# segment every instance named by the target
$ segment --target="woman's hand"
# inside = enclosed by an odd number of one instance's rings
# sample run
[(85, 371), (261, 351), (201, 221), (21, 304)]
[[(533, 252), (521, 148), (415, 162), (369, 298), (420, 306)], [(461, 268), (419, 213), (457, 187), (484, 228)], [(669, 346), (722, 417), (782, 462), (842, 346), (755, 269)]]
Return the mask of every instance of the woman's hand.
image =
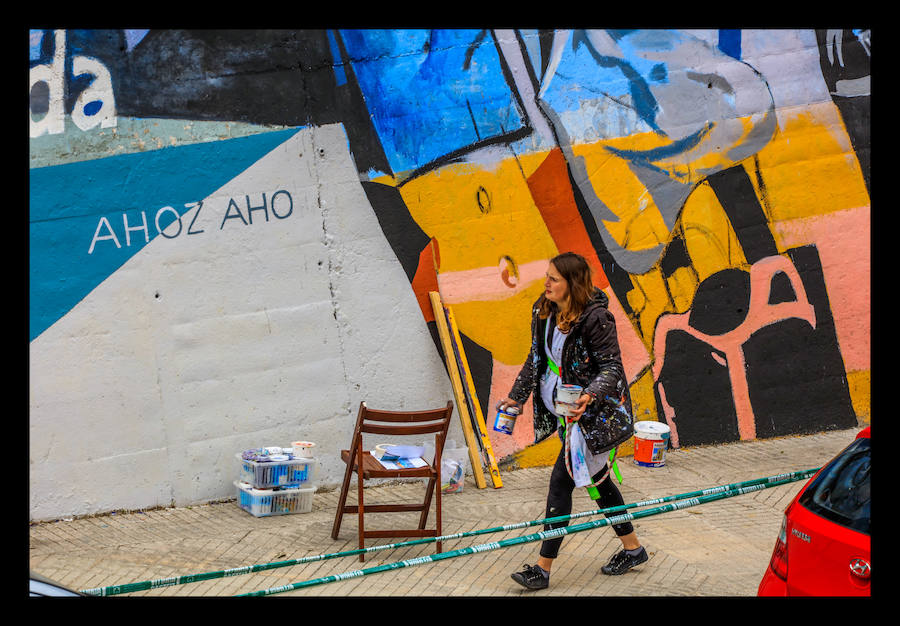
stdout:
[(576, 422), (580, 419), (589, 404), (592, 402), (593, 398), (588, 394), (582, 394), (575, 403), (575, 407), (573, 415), (568, 416), (567, 419), (568, 423)]
[(497, 403), (496, 408), (498, 411), (503, 410), (510, 408), (515, 408), (521, 411), (522, 405), (516, 401), (508, 397), (501, 400)]

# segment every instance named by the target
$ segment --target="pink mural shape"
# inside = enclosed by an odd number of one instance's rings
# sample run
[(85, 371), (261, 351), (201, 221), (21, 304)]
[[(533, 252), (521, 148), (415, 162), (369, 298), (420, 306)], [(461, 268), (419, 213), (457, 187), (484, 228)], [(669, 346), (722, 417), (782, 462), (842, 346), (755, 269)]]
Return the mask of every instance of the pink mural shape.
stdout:
[[(759, 261), (750, 267), (750, 295), (748, 312), (743, 322), (731, 331), (718, 335), (708, 335), (689, 326), (690, 311), (680, 314), (666, 314), (659, 319), (654, 334), (654, 355), (653, 374), (661, 404), (661, 409), (671, 430), (671, 440), (673, 447), (679, 447), (679, 442), (675, 410), (666, 400), (664, 385), (658, 382), (664, 364), (666, 340), (669, 333), (676, 330), (685, 332), (724, 354), (732, 392), (740, 440), (756, 439), (755, 418), (750, 400), (743, 346), (753, 333), (766, 326), (791, 318), (806, 320), (814, 330), (816, 323), (814, 308), (808, 299), (800, 276), (790, 259), (780, 256), (772, 256)], [(769, 303), (772, 280), (779, 273), (785, 273), (796, 296), (794, 301)], [(720, 357), (713, 352), (713, 358), (720, 362)]]

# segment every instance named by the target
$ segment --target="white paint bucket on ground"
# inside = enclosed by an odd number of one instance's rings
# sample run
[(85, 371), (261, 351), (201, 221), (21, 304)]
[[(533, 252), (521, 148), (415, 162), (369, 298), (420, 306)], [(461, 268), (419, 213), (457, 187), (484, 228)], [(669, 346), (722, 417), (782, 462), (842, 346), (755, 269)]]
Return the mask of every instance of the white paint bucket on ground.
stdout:
[(639, 466), (650, 467), (660, 467), (665, 465), (665, 456), (670, 436), (670, 427), (660, 422), (652, 420), (634, 422), (634, 463)]

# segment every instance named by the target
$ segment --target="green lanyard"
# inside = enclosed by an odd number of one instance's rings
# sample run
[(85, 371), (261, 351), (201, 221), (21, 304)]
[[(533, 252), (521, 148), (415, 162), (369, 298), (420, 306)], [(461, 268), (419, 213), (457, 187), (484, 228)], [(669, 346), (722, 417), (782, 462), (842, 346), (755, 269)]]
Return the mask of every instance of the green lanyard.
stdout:
[(556, 376), (561, 377), (559, 367), (552, 359), (548, 354), (547, 359), (547, 363), (549, 368)]
[(611, 463), (611, 466), (620, 484), (622, 485), (623, 479), (617, 464), (617, 459), (614, 457), (616, 456), (617, 448), (614, 448), (610, 453), (609, 459)]

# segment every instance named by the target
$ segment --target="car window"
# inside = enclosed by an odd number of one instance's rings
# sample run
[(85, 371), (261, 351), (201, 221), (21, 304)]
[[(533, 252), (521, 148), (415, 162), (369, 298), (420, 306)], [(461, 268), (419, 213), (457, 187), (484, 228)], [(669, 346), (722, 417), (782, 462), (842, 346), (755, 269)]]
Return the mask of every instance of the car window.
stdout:
[(818, 477), (811, 483), (799, 500), (800, 504), (814, 513), (849, 528), (870, 535), (870, 503), (871, 447), (869, 438), (861, 438), (856, 440), (822, 470)]

